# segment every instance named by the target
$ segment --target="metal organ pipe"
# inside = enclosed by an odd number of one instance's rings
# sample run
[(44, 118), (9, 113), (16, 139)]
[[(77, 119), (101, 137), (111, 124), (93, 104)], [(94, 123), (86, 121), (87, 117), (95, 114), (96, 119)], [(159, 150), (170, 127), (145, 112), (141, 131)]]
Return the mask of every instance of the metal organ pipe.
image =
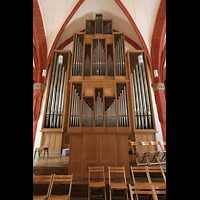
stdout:
[(69, 126), (74, 127), (79, 127), (80, 125), (80, 104), (81, 100), (79, 95), (78, 90), (76, 87), (76, 84), (72, 84), (72, 89), (71, 104), (70, 120), (70, 122)]
[(59, 62), (58, 57), (58, 53), (56, 52), (55, 51), (53, 63), (53, 67), (51, 77), (50, 85), (49, 94), (47, 106), (45, 122), (45, 128), (61, 128), (62, 126), (62, 121), (64, 94), (65, 85), (66, 73), (65, 67)]
[(121, 90), (118, 96), (117, 103), (118, 101), (118, 121), (119, 127), (127, 127), (129, 126), (128, 119), (127, 101), (126, 98), (126, 86), (124, 85)]
[(93, 44), (96, 40), (97, 42), (97, 43), (94, 49), (92, 59), (92, 75), (105, 75), (105, 70), (106, 66), (105, 59), (105, 54), (104, 45), (102, 45), (103, 41), (105, 42), (105, 40), (103, 39), (94, 39), (93, 42)]
[(115, 59), (116, 75), (119, 76), (125, 76), (125, 65), (124, 50), (123, 35), (121, 35), (118, 40), (118, 38), (114, 39), (117, 40), (115, 47)]
[(57, 52), (55, 52), (54, 56), (54, 60), (52, 72), (51, 79), (49, 94), (47, 108), (46, 113), (45, 126), (46, 128), (49, 127), (50, 113), (51, 109), (52, 97), (54, 82), (55, 73), (57, 57)]
[[(135, 120), (135, 125), (136, 129), (151, 129), (153, 128), (152, 121), (152, 117), (150, 103), (150, 99), (148, 91), (148, 86), (147, 81), (146, 70), (145, 68), (142, 54), (138, 56), (138, 60), (134, 62), (130, 62), (132, 70), (132, 76), (133, 88), (134, 100)], [(130, 53), (130, 61), (133, 54), (133, 53)], [(136, 63), (137, 61), (137, 65)], [(135, 64), (135, 68), (134, 66)]]
[(82, 76), (82, 66), (83, 50), (83, 39), (82, 35), (75, 34), (74, 48), (73, 63), (72, 76)]
[[(151, 130), (152, 126), (152, 117), (150, 105), (150, 99), (148, 91), (147, 79), (146, 70), (144, 64), (144, 63), (145, 62), (141, 62), (142, 67), (143, 75), (144, 86), (146, 99), (147, 109), (148, 122), (148, 126)], [(141, 60), (143, 61), (143, 59)]]
[[(116, 127), (116, 119), (115, 104), (115, 100), (113, 97), (113, 102), (111, 103), (107, 109), (106, 111), (105, 109), (105, 126), (108, 127)], [(108, 99), (104, 100), (107, 101), (107, 100)]]
[(100, 93), (99, 91), (96, 99), (95, 102), (95, 126), (98, 127), (102, 127), (103, 125), (103, 101), (101, 97), (100, 98)]

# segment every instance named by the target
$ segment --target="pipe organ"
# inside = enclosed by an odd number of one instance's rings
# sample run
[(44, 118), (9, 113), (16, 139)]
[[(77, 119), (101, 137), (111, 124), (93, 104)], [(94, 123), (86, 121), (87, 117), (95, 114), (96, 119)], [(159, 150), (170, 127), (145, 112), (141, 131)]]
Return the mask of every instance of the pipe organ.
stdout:
[(42, 144), (48, 136), (50, 139), (50, 151), (61, 152), (62, 148), (70, 147), (69, 169), (69, 173), (73, 173), (77, 177), (87, 177), (88, 166), (104, 165), (106, 170), (108, 165), (113, 166), (126, 166), (126, 170), (129, 171), (128, 142), (128, 138), (136, 141), (147, 140), (155, 140), (155, 126), (154, 115), (152, 111), (152, 107), (149, 78), (149, 74), (144, 50), (129, 51), (125, 55), (125, 47), (124, 34), (121, 32), (113, 32), (112, 27), (112, 20), (104, 20), (102, 14), (96, 14), (96, 19), (86, 20), (86, 31), (74, 33), (72, 57), (70, 51), (64, 50), (54, 50), (52, 57), (47, 88), (47, 98), (45, 106), (46, 113), (44, 114), (43, 127), (41, 131), (43, 134)]
[(66, 53), (60, 54), (57, 52), (55, 52), (53, 61), (53, 65), (50, 83), (50, 87), (49, 91), (47, 107), (46, 112), (45, 123), (44, 127), (47, 128), (62, 128), (63, 109), (64, 97), (65, 86), (67, 69), (68, 67), (67, 62), (68, 64), (68, 54)]
[(151, 129), (153, 128), (152, 119), (152, 113), (150, 103), (150, 99), (148, 89), (147, 78), (145, 66), (143, 58), (143, 53), (141, 52), (139, 53), (129, 53), (130, 61), (131, 75), (133, 94), (134, 106), (135, 124), (135, 128), (138, 129)]

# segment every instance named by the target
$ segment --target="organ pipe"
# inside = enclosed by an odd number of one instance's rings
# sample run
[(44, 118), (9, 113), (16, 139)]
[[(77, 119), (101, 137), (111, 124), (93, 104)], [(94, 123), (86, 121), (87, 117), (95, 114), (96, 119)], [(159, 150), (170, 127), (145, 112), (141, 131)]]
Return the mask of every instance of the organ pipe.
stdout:
[(82, 88), (81, 84), (72, 84), (72, 89), (71, 104), (70, 121), (70, 122), (69, 126), (74, 127), (79, 127), (80, 125), (80, 112), (81, 96), (81, 86)]
[(79, 34), (75, 34), (74, 49), (73, 61), (72, 72), (72, 76), (82, 76), (82, 66), (83, 50), (83, 46), (84, 38), (81, 33), (79, 36)]
[[(61, 56), (57, 54), (59, 53), (55, 51), (54, 55), (52, 71), (50, 83), (50, 87), (49, 91), (47, 107), (44, 128), (62, 128), (62, 124), (63, 106), (64, 97), (65, 83), (67, 67), (63, 63), (63, 59), (65, 60), (65, 63), (67, 63), (66, 61), (68, 58), (68, 53), (63, 53), (66, 54)], [(59, 56), (62, 60), (58, 59)]]
[(123, 35), (117, 35), (119, 34), (115, 35), (115, 39), (114, 40), (116, 44), (115, 47), (115, 64), (116, 72), (116, 76), (124, 76), (126, 75), (125, 68), (125, 60), (124, 56), (125, 58), (124, 50)]
[(118, 121), (119, 127), (127, 127), (129, 126), (128, 117), (127, 103), (126, 96), (126, 85), (124, 84), (116, 84), (118, 85), (117, 92), (118, 96), (117, 100), (118, 104)]
[(137, 52), (134, 56), (134, 53), (129, 53), (131, 71), (133, 90), (134, 109), (135, 119), (135, 125), (136, 129), (151, 129), (153, 128), (152, 119), (152, 114), (150, 104), (150, 98), (148, 90), (147, 78), (146, 71), (143, 58), (143, 53), (139, 54), (139, 56)]
[(100, 91), (99, 92), (97, 88), (97, 92), (98, 92), (96, 97), (95, 100), (95, 126), (98, 127), (103, 127), (103, 101), (102, 90)]

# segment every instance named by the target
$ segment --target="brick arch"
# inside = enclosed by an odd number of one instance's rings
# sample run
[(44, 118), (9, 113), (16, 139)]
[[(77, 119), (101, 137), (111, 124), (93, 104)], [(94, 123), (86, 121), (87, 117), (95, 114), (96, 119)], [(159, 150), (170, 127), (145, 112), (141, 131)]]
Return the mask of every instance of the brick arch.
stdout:
[(138, 28), (135, 22), (131, 16), (131, 15), (126, 8), (123, 3), (119, 0), (115, 0), (115, 1), (127, 17), (129, 21), (133, 27), (137, 34), (145, 50), (147, 58), (148, 63), (150, 68), (151, 74), (152, 79), (153, 79), (153, 75), (152, 64), (150, 55), (147, 47), (143, 37)]
[(153, 82), (161, 82), (162, 77), (161, 72), (162, 68), (161, 64), (162, 64), (161, 60), (164, 42), (164, 40), (166, 32), (166, 0), (161, 0), (157, 15), (155, 23), (153, 32), (151, 50), (152, 64), (153, 70), (157, 69), (159, 74), (160, 74), (157, 78), (153, 79)]
[(47, 50), (47, 46), (45, 34), (43, 24), (42, 18), (38, 2), (37, 0), (33, 0), (33, 34), (35, 53), (32, 55), (37, 58), (36, 67), (35, 65), (37, 72), (37, 76), (35, 81), (39, 83), (45, 83), (45, 79), (42, 76), (42, 71), (45, 67), (46, 66)]
[(162, 52), (161, 59), (161, 65), (160, 70), (161, 82), (163, 82), (163, 84), (166, 78), (166, 67), (164, 66), (166, 58), (166, 43)]
[(48, 70), (49, 65), (51, 57), (51, 55), (57, 43), (57, 42), (65, 28), (76, 12), (85, 0), (79, 0), (79, 1), (75, 6), (65, 21), (59, 31), (58, 34), (57, 34), (52, 46), (47, 59), (46, 68)]

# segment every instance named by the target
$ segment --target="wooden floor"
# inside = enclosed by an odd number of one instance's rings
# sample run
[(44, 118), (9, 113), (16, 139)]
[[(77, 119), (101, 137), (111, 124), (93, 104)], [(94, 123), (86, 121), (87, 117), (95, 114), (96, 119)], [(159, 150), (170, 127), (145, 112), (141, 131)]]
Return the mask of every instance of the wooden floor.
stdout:
[(49, 154), (49, 157), (46, 156), (46, 154), (43, 160), (43, 152), (42, 155), (38, 156), (38, 152), (35, 157), (35, 160), (33, 157), (33, 167), (68, 167), (69, 161), (69, 155), (65, 155), (65, 156), (61, 154)]
[[(68, 167), (69, 163), (69, 155), (65, 155), (65, 156), (61, 154), (50, 154), (48, 158), (45, 154), (44, 160), (43, 157), (43, 153), (39, 158), (38, 154), (36, 154), (35, 159), (33, 157), (33, 168), (36, 167)], [(137, 166), (135, 162), (133, 162), (133, 159), (131, 155), (129, 155), (129, 160), (130, 166)], [(167, 165), (161, 165), (164, 167)], [(158, 166), (160, 165), (156, 165), (154, 166)]]

